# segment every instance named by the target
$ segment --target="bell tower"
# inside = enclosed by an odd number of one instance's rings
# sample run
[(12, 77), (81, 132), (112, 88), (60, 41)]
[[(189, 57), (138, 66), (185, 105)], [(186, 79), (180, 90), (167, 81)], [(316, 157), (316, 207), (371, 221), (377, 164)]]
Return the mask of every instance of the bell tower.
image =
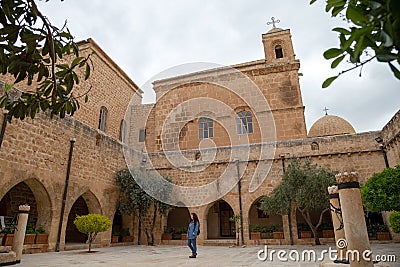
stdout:
[(262, 41), (264, 46), (264, 50), (266, 63), (277, 63), (295, 61), (295, 56), (291, 38), (290, 30), (288, 29), (284, 30), (280, 28), (277, 28), (275, 24), (281, 22), (273, 17), (271, 17), (272, 22), (267, 22), (267, 25), (272, 24), (273, 28), (266, 33), (262, 35)]

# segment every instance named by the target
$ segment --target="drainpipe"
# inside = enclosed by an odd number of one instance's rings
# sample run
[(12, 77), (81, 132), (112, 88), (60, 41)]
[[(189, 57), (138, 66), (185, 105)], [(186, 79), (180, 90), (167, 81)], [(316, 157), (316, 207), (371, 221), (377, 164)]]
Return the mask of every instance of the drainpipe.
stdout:
[(243, 224), (243, 215), (242, 204), (241, 187), (240, 175), (239, 168), (239, 160), (236, 160), (237, 173), (238, 179), (238, 186), (239, 204), (240, 216), (241, 240), (241, 244), (244, 245), (244, 241)]
[(1, 148), (4, 137), (5, 132), (7, 124), (7, 119), (8, 115), (7, 113), (3, 113), (3, 119), (0, 135), (0, 150)]
[(66, 203), (67, 194), (69, 181), (71, 165), (73, 152), (74, 146), (76, 139), (71, 137), (70, 141), (70, 145), (69, 156), (68, 161), (66, 178), (64, 187), (63, 198), (59, 223), (56, 247), (55, 251), (58, 252), (60, 251), (60, 241), (61, 237), (62, 225), (64, 217), (64, 214)]
[[(293, 235), (292, 231), (291, 216), (291, 205), (290, 203), (290, 208), (288, 214), (288, 219), (289, 233), (290, 245), (293, 245)], [(285, 167), (285, 155), (281, 155), (282, 165), (283, 173), (284, 175), (286, 170)]]

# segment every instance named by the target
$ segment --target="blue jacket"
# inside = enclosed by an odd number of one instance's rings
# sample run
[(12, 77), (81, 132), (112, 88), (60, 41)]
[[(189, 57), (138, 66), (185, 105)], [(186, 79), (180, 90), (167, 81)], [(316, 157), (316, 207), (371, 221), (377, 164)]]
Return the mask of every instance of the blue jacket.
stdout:
[(197, 238), (197, 234), (199, 229), (199, 223), (196, 223), (195, 225), (194, 221), (190, 221), (188, 228), (187, 235), (187, 239), (195, 239)]

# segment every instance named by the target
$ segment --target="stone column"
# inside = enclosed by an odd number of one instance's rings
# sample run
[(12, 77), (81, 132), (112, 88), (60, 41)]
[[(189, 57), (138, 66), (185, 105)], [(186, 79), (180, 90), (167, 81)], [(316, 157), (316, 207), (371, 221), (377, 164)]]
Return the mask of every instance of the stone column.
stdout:
[(25, 234), (30, 208), (30, 206), (26, 204), (26, 205), (19, 205), (18, 223), (14, 233), (14, 237), (13, 242), (12, 249), (16, 254), (16, 261), (18, 264), (21, 260), (21, 257), (23, 249), (23, 246)]
[[(338, 183), (339, 195), (340, 200), (345, 233), (347, 244), (345, 242), (340, 246), (347, 245), (347, 256), (351, 267), (359, 266), (362, 267), (371, 267), (373, 266), (371, 250), (367, 231), (362, 202), (358, 179), (358, 173), (354, 172), (349, 173), (345, 172), (336, 175), (336, 179)], [(368, 256), (371, 260), (367, 261)]]
[(335, 238), (335, 242), (337, 250), (337, 254), (338, 256), (336, 261), (334, 262), (341, 263), (347, 262), (346, 256), (347, 248), (342, 246), (340, 243), (341, 241), (339, 240), (345, 240), (345, 235), (344, 228), (343, 226), (340, 230), (341, 224), (341, 218), (342, 220), (341, 214), (339, 197), (338, 188), (337, 186), (330, 186), (332, 187), (328, 187), (328, 190), (330, 202), (330, 207), (333, 225)]

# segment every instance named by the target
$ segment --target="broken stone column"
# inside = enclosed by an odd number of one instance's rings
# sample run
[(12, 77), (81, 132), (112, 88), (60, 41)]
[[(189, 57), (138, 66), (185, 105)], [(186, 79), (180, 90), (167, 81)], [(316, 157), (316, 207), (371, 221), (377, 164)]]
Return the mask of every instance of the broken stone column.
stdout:
[(337, 254), (338, 256), (336, 261), (334, 262), (341, 263), (347, 262), (346, 256), (347, 248), (342, 246), (340, 243), (341, 241), (339, 240), (345, 240), (345, 235), (344, 228), (342, 224), (342, 217), (341, 213), (339, 197), (338, 188), (337, 186), (330, 186), (332, 187), (328, 187), (328, 190), (330, 202), (330, 207), (335, 238), (335, 242), (337, 250)]
[(28, 218), (30, 207), (29, 205), (20, 205), (19, 207), (18, 222), (17, 226), (14, 232), (14, 237), (13, 242), (12, 249), (16, 254), (16, 261), (18, 264), (21, 260), (21, 257), (23, 249), (24, 240), (25, 234)]
[(371, 267), (373, 266), (371, 249), (368, 236), (361, 196), (358, 175), (358, 173), (354, 172), (349, 173), (347, 172), (336, 174), (336, 179), (338, 183), (339, 195), (344, 225), (344, 230), (346, 239), (341, 246), (347, 245), (347, 256), (351, 267), (359, 266), (362, 267)]

